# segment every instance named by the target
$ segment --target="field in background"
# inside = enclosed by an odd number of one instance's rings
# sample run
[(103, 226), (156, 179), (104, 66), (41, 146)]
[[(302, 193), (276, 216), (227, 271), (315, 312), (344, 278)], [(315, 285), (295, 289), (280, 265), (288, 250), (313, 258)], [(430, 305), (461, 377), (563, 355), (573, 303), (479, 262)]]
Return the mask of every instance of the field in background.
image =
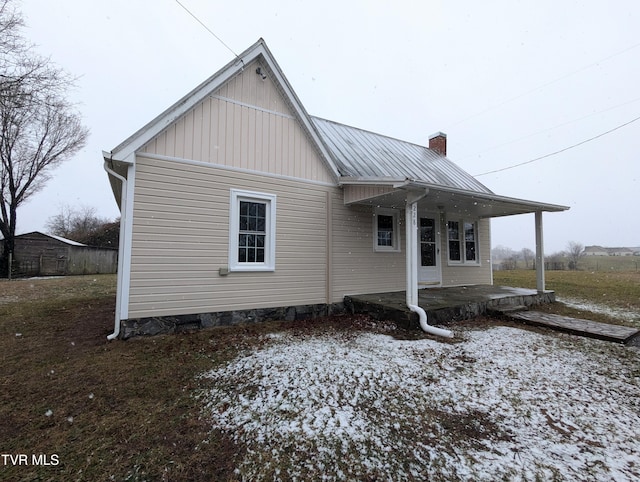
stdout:
[(640, 256), (585, 256), (580, 259), (578, 266), (580, 270), (591, 271), (640, 271)]
[[(628, 317), (620, 316), (619, 309), (632, 314), (631, 319), (640, 321), (640, 271), (619, 271), (615, 270), (599, 271), (580, 270), (582, 271), (545, 271), (546, 288), (555, 292), (560, 301), (565, 300), (584, 302), (610, 309), (610, 313), (602, 312), (607, 310), (599, 310), (595, 313), (580, 309), (572, 308), (561, 303), (540, 307), (541, 310), (554, 313), (610, 323), (637, 326), (638, 322), (630, 322)], [(520, 269), (517, 270), (494, 271), (494, 284), (536, 289), (536, 271)]]
[[(578, 271), (601, 271), (605, 272), (618, 271), (623, 272), (640, 271), (640, 256), (584, 256), (579, 259), (578, 266)], [(553, 270), (552, 265), (553, 261), (557, 262), (567, 270), (570, 265), (570, 261), (568, 257), (554, 256), (547, 256), (547, 263), (549, 264), (548, 271)], [(505, 266), (509, 266), (513, 264), (513, 260), (502, 261), (504, 260), (494, 260), (493, 264), (496, 271), (503, 271)], [(530, 260), (528, 267), (523, 260), (518, 259), (515, 265), (517, 269), (532, 269), (532, 263)]]

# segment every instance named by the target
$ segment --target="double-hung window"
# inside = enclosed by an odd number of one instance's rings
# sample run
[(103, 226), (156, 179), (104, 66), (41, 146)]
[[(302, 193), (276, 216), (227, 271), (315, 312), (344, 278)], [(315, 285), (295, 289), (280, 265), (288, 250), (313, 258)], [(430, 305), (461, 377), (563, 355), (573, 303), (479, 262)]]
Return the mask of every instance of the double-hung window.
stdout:
[(465, 220), (459, 220), (451, 221), (447, 221), (448, 251), (448, 256), (450, 264), (471, 264), (475, 265), (479, 264), (478, 249), (478, 236), (477, 223)]
[(276, 199), (275, 195), (232, 189), (231, 194), (230, 225), (229, 254), (229, 270), (234, 271), (275, 271), (275, 227)]
[(388, 251), (395, 252), (400, 251), (400, 242), (398, 216), (398, 212), (392, 209), (376, 208), (374, 214), (374, 231), (373, 235), (374, 241), (374, 251)]

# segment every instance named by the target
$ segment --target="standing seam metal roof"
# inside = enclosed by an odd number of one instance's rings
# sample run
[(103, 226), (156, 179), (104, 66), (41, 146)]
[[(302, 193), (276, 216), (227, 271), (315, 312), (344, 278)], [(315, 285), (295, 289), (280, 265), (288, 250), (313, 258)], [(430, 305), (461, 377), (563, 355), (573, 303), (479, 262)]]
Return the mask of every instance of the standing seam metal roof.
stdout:
[(464, 190), (491, 194), (492, 191), (445, 157), (426, 147), (316, 117), (310, 117), (322, 139), (334, 158), (341, 176), (363, 178), (399, 178), (425, 182)]

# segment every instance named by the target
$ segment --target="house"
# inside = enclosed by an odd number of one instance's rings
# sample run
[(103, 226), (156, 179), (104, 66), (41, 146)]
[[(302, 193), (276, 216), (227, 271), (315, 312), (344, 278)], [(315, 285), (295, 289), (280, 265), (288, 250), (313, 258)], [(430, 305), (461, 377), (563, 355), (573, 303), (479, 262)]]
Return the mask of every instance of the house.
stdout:
[[(538, 259), (543, 259), (542, 212), (564, 211), (567, 207), (498, 196), (446, 158), (446, 136), (440, 132), (431, 137), (428, 148), (308, 115), (262, 38), (226, 66), (111, 151), (103, 153), (104, 166), (122, 214), (115, 328), (109, 339), (141, 333), (173, 332), (181, 326), (208, 326), (254, 319), (291, 319), (326, 314), (340, 309), (345, 295), (407, 290), (407, 305), (417, 309), (418, 288), (492, 283), (490, 252), (490, 218), (534, 212)], [(544, 270), (540, 267), (537, 287), (544, 291)]]
[(620, 247), (613, 247), (613, 248), (597, 246), (586, 246), (584, 249), (584, 254), (587, 256), (634, 256), (638, 248)]
[(15, 236), (12, 269), (13, 276), (40, 276), (73, 275), (107, 273), (116, 273), (118, 262), (118, 249), (93, 247), (61, 237), (36, 231)]
[(607, 249), (609, 256), (633, 256), (634, 254), (634, 250), (633, 248), (625, 247), (614, 247), (612, 248), (607, 248)]
[(601, 246), (594, 245), (592, 246), (585, 246), (584, 251), (583, 251), (585, 256), (608, 256), (609, 254), (608, 249)]

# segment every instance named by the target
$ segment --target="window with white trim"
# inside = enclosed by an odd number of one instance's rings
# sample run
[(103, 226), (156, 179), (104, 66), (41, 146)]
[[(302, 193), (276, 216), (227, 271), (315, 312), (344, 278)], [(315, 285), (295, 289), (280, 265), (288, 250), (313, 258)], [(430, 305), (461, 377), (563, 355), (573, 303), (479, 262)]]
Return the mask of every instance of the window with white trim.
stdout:
[(373, 234), (374, 250), (384, 252), (396, 252), (400, 251), (400, 242), (398, 216), (398, 211), (392, 209), (376, 208), (374, 212)]
[(451, 221), (447, 221), (447, 232), (448, 258), (450, 264), (471, 264), (475, 265), (479, 264), (478, 237), (478, 223), (465, 220), (459, 220)]
[(229, 270), (234, 271), (275, 271), (275, 228), (276, 196), (274, 195), (241, 190), (231, 189), (230, 228), (229, 251)]

